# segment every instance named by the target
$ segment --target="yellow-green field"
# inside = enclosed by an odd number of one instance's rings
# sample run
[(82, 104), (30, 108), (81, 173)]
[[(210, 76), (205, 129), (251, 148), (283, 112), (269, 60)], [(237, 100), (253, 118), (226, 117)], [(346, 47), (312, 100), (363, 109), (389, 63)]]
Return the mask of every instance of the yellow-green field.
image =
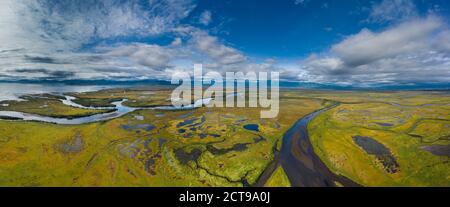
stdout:
[[(167, 111), (150, 109), (135, 111), (118, 118), (106, 121), (79, 125), (63, 125), (34, 122), (0, 120), (0, 186), (242, 186), (253, 185), (274, 158), (274, 151), (280, 150), (282, 136), (296, 121), (309, 114), (339, 101), (340, 105), (320, 115), (309, 124), (309, 134), (316, 153), (334, 173), (346, 176), (359, 184), (367, 186), (450, 186), (450, 170), (449, 157), (432, 153), (424, 147), (435, 145), (449, 146), (450, 100), (448, 93), (416, 92), (360, 92), (314, 91), (293, 89), (281, 91), (279, 117), (272, 119), (259, 119), (260, 108), (201, 108), (193, 110)], [(156, 106), (169, 104), (170, 91), (164, 88), (152, 89), (115, 89), (69, 95), (77, 97), (80, 104), (103, 106), (115, 100), (126, 98), (129, 106)], [(352, 136), (363, 136), (372, 138), (389, 149), (398, 165), (395, 173), (388, 172), (380, 162), (381, 158), (367, 153), (353, 141)], [(54, 102), (46, 102), (49, 108), (60, 108), (52, 111), (36, 108), (27, 112), (45, 115), (59, 115), (82, 110)], [(278, 167), (267, 181), (266, 186), (291, 186), (282, 167)], [(10, 102), (9, 109), (18, 110), (31, 102)], [(258, 125), (258, 131), (244, 129), (248, 124)]]
[[(96, 123), (71, 126), (34, 122), (12, 121), (0, 121), (0, 185), (5, 186), (240, 186), (253, 184), (268, 164), (273, 158), (273, 149), (284, 133), (297, 119), (322, 107), (322, 101), (314, 99), (298, 100), (285, 100), (281, 102), (282, 111), (277, 119), (263, 120), (259, 118), (260, 108), (203, 108), (195, 110), (177, 111), (140, 110), (112, 120)], [(243, 129), (244, 124), (258, 124), (259, 132)], [(131, 102), (138, 92), (123, 93)], [(90, 94), (90, 98), (101, 98)], [(79, 97), (85, 94), (71, 94)]]
[[(346, 97), (338, 98), (333, 95), (319, 95), (322, 97), (342, 101), (340, 105), (322, 114), (310, 123), (309, 128), (310, 138), (314, 145), (315, 151), (327, 165), (331, 169), (336, 173), (343, 175), (365, 186), (450, 186), (449, 139), (450, 127), (450, 97), (448, 93), (417, 92), (404, 92), (400, 93), (374, 93), (359, 97), (353, 94)], [(368, 153), (353, 140), (355, 136), (369, 137), (388, 148), (397, 165), (394, 172), (382, 163), (387, 160)], [(436, 146), (444, 150), (437, 154), (425, 149), (430, 146)]]

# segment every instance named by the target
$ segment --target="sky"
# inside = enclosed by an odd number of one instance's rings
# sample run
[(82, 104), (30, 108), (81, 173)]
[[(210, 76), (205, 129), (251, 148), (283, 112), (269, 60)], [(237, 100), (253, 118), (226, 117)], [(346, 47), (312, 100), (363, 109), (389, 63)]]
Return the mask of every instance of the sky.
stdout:
[(204, 70), (224, 72), (239, 71), (275, 71), (280, 72), (280, 78), (285, 81), (350, 86), (441, 84), (450, 84), (450, 2), (446, 0), (333, 0), (327, 1), (311, 0), (112, 0), (1, 0), (0, 8), (0, 80), (140, 80), (153, 79), (170, 80), (172, 74), (178, 71), (193, 71), (193, 64), (203, 64)]

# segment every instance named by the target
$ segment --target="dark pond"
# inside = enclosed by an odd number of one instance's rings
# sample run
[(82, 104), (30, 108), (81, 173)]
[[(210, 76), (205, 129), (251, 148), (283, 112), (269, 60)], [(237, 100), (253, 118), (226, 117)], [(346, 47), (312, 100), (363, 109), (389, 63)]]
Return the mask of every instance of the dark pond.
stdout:
[(216, 138), (221, 137), (221, 135), (217, 134), (209, 134), (209, 136)]
[(433, 145), (429, 146), (424, 146), (420, 148), (427, 151), (428, 151), (433, 154), (439, 156), (445, 156), (450, 157), (450, 145)]
[(150, 131), (154, 129), (155, 127), (154, 125), (148, 124), (140, 124), (136, 125), (121, 125), (121, 127), (125, 130), (132, 130), (141, 129), (146, 131)]
[(257, 124), (247, 124), (243, 126), (245, 130), (246, 129), (247, 130), (259, 132), (259, 125)]
[(181, 122), (177, 124), (177, 127), (182, 127), (193, 123), (199, 119), (197, 118), (191, 118), (193, 119), (188, 119)]
[(375, 123), (381, 126), (388, 127), (390, 127), (394, 125), (390, 123), (384, 123), (379, 122)]
[(174, 150), (175, 155), (177, 159), (178, 159), (180, 163), (184, 165), (188, 164), (189, 161), (197, 161), (200, 156), (202, 153), (203, 152), (199, 149), (193, 149), (189, 152), (185, 151), (185, 150), (181, 148), (179, 149)]
[(257, 137), (253, 139), (255, 143), (259, 143), (260, 142), (265, 141), (265, 138), (261, 136), (260, 136), (258, 137)]
[(61, 152), (66, 153), (77, 153), (81, 151), (83, 147), (83, 140), (81, 136), (82, 135), (77, 134), (74, 139), (70, 140), (67, 142), (59, 144), (56, 146)]
[(167, 139), (163, 138), (159, 138), (159, 148), (161, 149), (163, 146), (167, 141)]
[(396, 161), (396, 159), (391, 153), (389, 149), (374, 139), (370, 137), (362, 136), (354, 136), (352, 137), (355, 143), (359, 146), (367, 153), (371, 155), (375, 155), (378, 160), (382, 163), (385, 169), (388, 173), (394, 173), (398, 171), (399, 165)]
[(215, 146), (209, 145), (207, 146), (207, 150), (211, 153), (215, 155), (220, 155), (228, 153), (232, 151), (243, 151), (247, 149), (247, 145), (249, 145), (249, 143), (239, 143), (234, 145), (230, 148), (223, 148), (219, 149), (214, 147)]
[(155, 160), (151, 158), (149, 158), (145, 161), (144, 166), (144, 167), (146, 171), (152, 173), (150, 174), (154, 174), (154, 170), (153, 172), (152, 167), (154, 166), (155, 162)]

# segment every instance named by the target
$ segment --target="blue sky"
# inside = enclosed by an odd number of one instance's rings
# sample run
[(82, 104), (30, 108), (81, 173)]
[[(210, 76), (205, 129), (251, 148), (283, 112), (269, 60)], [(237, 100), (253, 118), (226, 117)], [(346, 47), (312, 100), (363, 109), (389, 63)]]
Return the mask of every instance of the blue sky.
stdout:
[[(296, 1), (250, 0), (244, 1), (240, 0), (218, 1), (202, 0), (193, 12), (193, 16), (197, 15), (206, 10), (211, 11), (218, 21), (212, 22), (208, 29), (218, 30), (214, 34), (239, 49), (253, 56), (268, 57), (295, 58), (308, 55), (312, 52), (319, 52), (342, 40), (345, 36), (357, 33), (364, 28), (369, 28), (375, 31), (382, 30), (390, 23), (366, 21), (370, 15), (372, 7), (381, 1), (355, 0), (336, 0), (332, 1), (310, 0), (299, 1), (296, 5)], [(442, 11), (436, 12), (447, 18), (450, 7), (450, 1), (416, 1), (417, 14), (424, 16), (437, 4)], [(188, 22), (193, 20), (188, 18)]]
[(171, 74), (178, 71), (191, 71), (194, 63), (203, 63), (206, 70), (227, 71), (279, 71), (282, 79), (301, 82), (359, 86), (385, 85), (407, 85), (450, 82), (450, 31), (449, 26), (450, 2), (445, 0), (376, 0), (372, 1), (356, 0), (335, 0), (331, 1), (309, 0), (144, 0), (107, 0), (103, 1), (85, 0), (43, 0), (29, 1), (4, 0), (0, 4), (0, 80), (41, 80), (91, 79), (123, 80), (146, 79), (170, 79)]

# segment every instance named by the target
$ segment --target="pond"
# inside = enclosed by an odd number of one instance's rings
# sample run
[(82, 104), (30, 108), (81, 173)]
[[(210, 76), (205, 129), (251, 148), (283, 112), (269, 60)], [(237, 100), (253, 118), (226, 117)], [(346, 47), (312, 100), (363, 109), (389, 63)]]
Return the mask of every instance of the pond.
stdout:
[(352, 137), (355, 143), (359, 146), (367, 153), (371, 155), (375, 155), (375, 156), (383, 165), (385, 169), (388, 173), (395, 173), (398, 171), (399, 165), (396, 160), (396, 159), (391, 153), (389, 149), (382, 144), (376, 140), (370, 137), (364, 136), (354, 136)]
[(247, 124), (242, 127), (247, 130), (259, 132), (259, 125), (257, 124)]
[(424, 146), (420, 148), (424, 150), (425, 150), (437, 156), (445, 156), (450, 157), (450, 145), (432, 145), (430, 146)]

